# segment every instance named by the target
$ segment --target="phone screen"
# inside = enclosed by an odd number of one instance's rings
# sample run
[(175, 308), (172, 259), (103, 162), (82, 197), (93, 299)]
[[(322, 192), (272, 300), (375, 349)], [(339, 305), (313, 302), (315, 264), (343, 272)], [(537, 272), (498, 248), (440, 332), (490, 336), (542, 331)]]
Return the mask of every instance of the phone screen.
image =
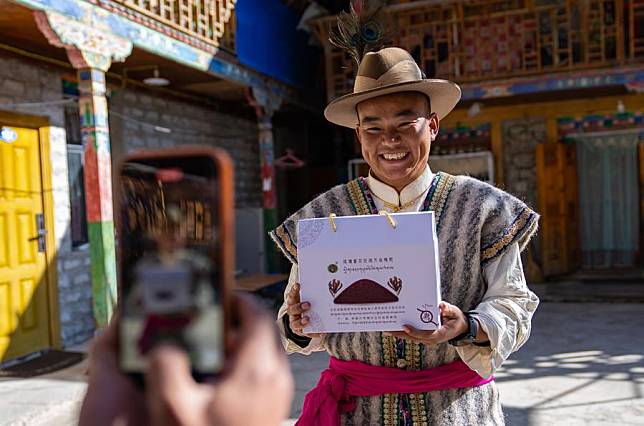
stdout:
[(183, 348), (189, 356), (193, 371), (200, 374), (214, 374), (221, 368), (224, 356), (224, 317), (218, 261), (217, 208), (218, 195), (217, 169), (212, 158), (196, 156), (125, 162), (121, 170), (120, 231), (121, 281), (120, 354), (121, 369), (129, 373), (145, 372), (145, 356), (159, 343), (170, 343)]

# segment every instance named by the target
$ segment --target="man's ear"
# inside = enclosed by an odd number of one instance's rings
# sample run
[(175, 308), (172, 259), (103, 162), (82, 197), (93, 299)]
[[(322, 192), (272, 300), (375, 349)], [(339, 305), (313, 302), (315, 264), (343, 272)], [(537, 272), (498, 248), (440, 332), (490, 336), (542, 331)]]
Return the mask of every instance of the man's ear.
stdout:
[(429, 119), (429, 126), (428, 126), (430, 134), (432, 141), (436, 138), (439, 131), (439, 126), (440, 128), (439, 122), (439, 118), (436, 113), (432, 113), (432, 114)]

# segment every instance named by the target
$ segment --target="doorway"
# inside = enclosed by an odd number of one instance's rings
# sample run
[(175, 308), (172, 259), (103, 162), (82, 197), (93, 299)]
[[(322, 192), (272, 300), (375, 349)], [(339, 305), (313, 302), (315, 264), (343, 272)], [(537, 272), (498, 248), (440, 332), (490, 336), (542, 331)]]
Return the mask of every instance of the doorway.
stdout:
[(641, 248), (640, 243), (640, 178), (638, 151), (640, 130), (627, 130), (584, 134), (575, 136), (574, 140), (577, 153), (577, 162), (579, 205), (580, 262), (582, 270), (611, 270), (637, 267), (640, 261)]
[(47, 237), (45, 203), (43, 187), (43, 173), (41, 165), (41, 137), (38, 128), (19, 127), (4, 119), (6, 114), (0, 114), (0, 126), (3, 130), (0, 142), (0, 362), (51, 347), (51, 325), (47, 269), (48, 258), (46, 250), (51, 239)]

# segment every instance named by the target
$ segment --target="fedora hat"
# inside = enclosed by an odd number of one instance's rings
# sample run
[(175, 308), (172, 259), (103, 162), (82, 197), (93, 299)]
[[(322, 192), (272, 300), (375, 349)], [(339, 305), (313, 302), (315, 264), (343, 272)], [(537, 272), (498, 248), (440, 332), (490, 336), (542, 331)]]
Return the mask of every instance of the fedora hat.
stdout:
[(459, 86), (451, 81), (439, 79), (425, 79), (424, 75), (411, 55), (403, 49), (395, 47), (388, 47), (375, 52), (370, 52), (366, 54), (360, 63), (354, 85), (353, 93), (345, 95), (332, 101), (326, 108), (324, 113), (327, 120), (338, 125), (355, 129), (358, 125), (357, 105), (366, 100), (385, 95), (404, 92), (418, 92), (426, 95), (430, 98), (431, 112), (436, 113), (441, 120), (453, 109), (460, 99), (461, 95), (461, 90)]

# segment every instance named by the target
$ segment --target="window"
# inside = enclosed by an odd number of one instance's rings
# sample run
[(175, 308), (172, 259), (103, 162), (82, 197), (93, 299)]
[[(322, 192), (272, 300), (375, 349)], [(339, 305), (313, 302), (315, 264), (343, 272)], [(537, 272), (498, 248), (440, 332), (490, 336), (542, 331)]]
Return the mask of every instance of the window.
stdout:
[(67, 147), (68, 169), (68, 173), (71, 213), (70, 229), (72, 242), (72, 247), (78, 247), (88, 243), (84, 182), (83, 169), (83, 147), (80, 145), (73, 145), (69, 144)]
[(72, 247), (78, 248), (88, 243), (88, 237), (85, 198), (85, 194), (83, 170), (83, 149), (80, 131), (80, 120), (77, 103), (73, 103), (65, 106), (65, 122), (67, 143), (68, 177), (71, 211), (71, 215), (69, 231), (71, 235)]

